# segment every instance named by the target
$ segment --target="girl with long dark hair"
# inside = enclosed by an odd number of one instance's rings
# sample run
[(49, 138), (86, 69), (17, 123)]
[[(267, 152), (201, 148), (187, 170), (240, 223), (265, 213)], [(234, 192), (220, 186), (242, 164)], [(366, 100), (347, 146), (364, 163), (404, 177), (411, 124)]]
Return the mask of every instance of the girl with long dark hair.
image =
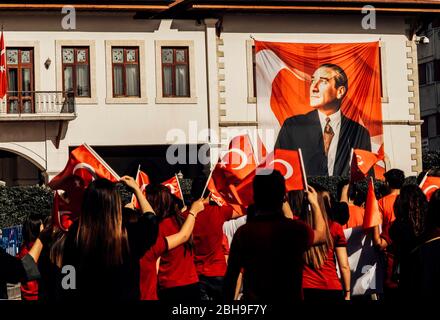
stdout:
[[(184, 246), (191, 239), (191, 235), (194, 227), (196, 218), (199, 212), (203, 211), (204, 205), (202, 199), (195, 201), (188, 212), (186, 219), (183, 222), (179, 206), (180, 200), (171, 194), (170, 190), (166, 187), (162, 185), (149, 185), (146, 190), (150, 202), (159, 218), (175, 216), (178, 224), (182, 223), (179, 229), (176, 233), (165, 236), (163, 234), (159, 235), (155, 243), (145, 254), (141, 260), (141, 280), (140, 284), (142, 300), (157, 300), (158, 269), (161, 256), (165, 256), (165, 259), (172, 259), (174, 253), (178, 254), (179, 250), (173, 251), (173, 249)], [(172, 251), (171, 258), (166, 256), (168, 251)], [(180, 299), (186, 299), (184, 296)]]
[[(69, 265), (74, 268), (76, 284), (70, 284), (64, 292), (65, 298), (90, 299), (129, 300), (138, 300), (140, 296), (139, 283), (139, 260), (156, 241), (158, 228), (158, 221), (152, 208), (143, 195), (137, 184), (132, 177), (124, 176), (120, 181), (133, 189), (144, 214), (134, 223), (124, 223), (122, 216), (121, 197), (115, 184), (106, 179), (99, 179), (91, 182), (84, 194), (82, 210), (78, 221), (70, 227), (64, 246), (63, 266)], [(76, 290), (68, 290), (74, 286)]]
[[(193, 243), (192, 237), (182, 245), (175, 248), (167, 251), (161, 255), (158, 276), (158, 292), (159, 300), (176, 301), (195, 301), (200, 300), (200, 294), (198, 284), (198, 278), (194, 262)], [(166, 187), (161, 185), (148, 185), (146, 189), (147, 199), (155, 209), (160, 221), (159, 228), (159, 238), (166, 238), (179, 232), (185, 222), (185, 218), (173, 199), (168, 192)]]

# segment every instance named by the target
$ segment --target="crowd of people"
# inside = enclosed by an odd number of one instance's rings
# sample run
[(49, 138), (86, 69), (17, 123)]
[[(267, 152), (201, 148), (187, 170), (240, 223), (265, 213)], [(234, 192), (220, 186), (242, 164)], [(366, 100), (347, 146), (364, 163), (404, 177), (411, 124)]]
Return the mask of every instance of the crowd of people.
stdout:
[[(125, 176), (119, 181), (132, 189), (142, 210), (137, 210), (128, 204), (123, 204), (116, 184), (105, 179), (97, 179), (90, 183), (84, 194), (81, 212), (77, 221), (65, 232), (54, 225), (50, 218), (44, 221), (35, 215), (30, 215), (23, 227), (24, 241), (19, 256), (13, 257), (0, 250), (0, 282), (21, 283), (22, 300), (64, 301), (94, 299), (115, 300), (151, 300), (196, 302), (203, 300), (228, 301), (240, 299), (244, 301), (339, 301), (352, 299), (352, 281), (347, 249), (348, 241), (343, 230), (362, 226), (364, 212), (365, 194), (354, 185), (339, 185), (337, 198), (320, 185), (308, 185), (307, 190), (286, 192), (284, 177), (276, 170), (256, 175), (253, 182), (254, 204), (248, 207), (244, 217), (227, 205), (219, 206), (209, 200), (209, 193), (202, 194), (206, 180), (195, 179), (192, 186), (192, 204), (187, 207), (163, 185), (149, 184), (144, 194), (133, 178)], [(363, 231), (371, 234), (374, 247), (385, 262), (382, 299), (386, 300), (435, 297), (440, 286), (440, 189), (433, 193), (429, 201), (417, 185), (404, 185), (405, 176), (401, 170), (393, 169), (384, 174), (388, 192), (378, 201), (382, 224)], [(72, 266), (76, 276), (66, 285), (64, 266)]]

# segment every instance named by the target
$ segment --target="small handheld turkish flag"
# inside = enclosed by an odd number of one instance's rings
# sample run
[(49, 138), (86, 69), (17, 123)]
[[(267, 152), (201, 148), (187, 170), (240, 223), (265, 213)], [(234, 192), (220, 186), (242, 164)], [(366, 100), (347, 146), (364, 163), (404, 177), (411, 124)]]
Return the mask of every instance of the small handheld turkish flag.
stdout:
[(375, 195), (373, 179), (371, 177), (368, 186), (367, 196), (363, 224), (363, 228), (366, 229), (382, 224), (382, 220), (377, 199)]
[[(145, 193), (145, 189), (148, 184), (150, 184), (150, 182), (149, 178), (147, 174), (140, 170), (140, 164), (136, 175), (136, 181), (140, 189), (144, 196), (146, 195)], [(131, 202), (135, 208), (140, 209), (140, 206), (135, 195), (133, 193), (132, 197), (132, 201)]]
[(383, 159), (383, 156), (365, 150), (357, 149), (353, 149), (351, 166), (350, 177), (350, 181), (353, 182), (361, 180), (368, 176), (368, 174), (371, 169), (378, 161)]
[(430, 176), (426, 176), (421, 183), (420, 186), (423, 192), (426, 196), (428, 200), (429, 201), (433, 193), (440, 188), (440, 177)]
[(183, 201), (184, 200), (183, 195), (183, 193), (181, 189), (179, 181), (176, 175), (162, 183), (162, 185), (163, 185), (170, 189), (171, 193)]
[(61, 172), (50, 181), (48, 185), (53, 189), (58, 189), (67, 190), (69, 178), (73, 176), (77, 177), (76, 184), (81, 183), (84, 188), (86, 188), (90, 182), (98, 178), (105, 178), (113, 182), (119, 181), (119, 177), (110, 167), (92, 148), (85, 144), (83, 144), (71, 152), (66, 166), (62, 172)]

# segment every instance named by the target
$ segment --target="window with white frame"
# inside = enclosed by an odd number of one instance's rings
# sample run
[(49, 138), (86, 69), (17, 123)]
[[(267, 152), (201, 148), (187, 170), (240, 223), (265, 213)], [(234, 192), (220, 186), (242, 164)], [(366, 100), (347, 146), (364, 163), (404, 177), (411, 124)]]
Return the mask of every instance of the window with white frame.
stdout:
[(63, 81), (63, 91), (72, 91), (75, 97), (91, 97), (90, 84), (89, 52), (89, 47), (62, 47), (62, 59)]
[(194, 47), (193, 41), (158, 41), (156, 43), (156, 91), (157, 95), (156, 99), (156, 103), (196, 103), (197, 99), (195, 89), (195, 70)]
[(112, 47), (112, 73), (113, 93), (113, 97), (140, 97), (139, 70), (139, 48), (135, 47)]
[(75, 100), (77, 104), (97, 104), (96, 83), (96, 64), (95, 41), (91, 40), (55, 40), (56, 52), (55, 66), (57, 76), (56, 85), (56, 91), (73, 91), (76, 98)]
[(142, 40), (105, 40), (106, 60), (106, 72), (108, 76), (106, 76), (106, 104), (147, 104), (147, 99), (146, 72), (145, 67), (146, 58), (145, 55), (145, 42)]

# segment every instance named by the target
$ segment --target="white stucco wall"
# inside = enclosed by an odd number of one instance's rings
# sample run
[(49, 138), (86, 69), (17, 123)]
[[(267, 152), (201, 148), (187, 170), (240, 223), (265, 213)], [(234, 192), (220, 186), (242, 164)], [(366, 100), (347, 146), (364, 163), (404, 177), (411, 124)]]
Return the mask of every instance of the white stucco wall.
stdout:
[[(35, 152), (37, 158), (42, 158), (50, 174), (63, 169), (68, 156), (67, 152), (69, 145), (78, 145), (85, 142), (91, 145), (134, 145), (167, 144), (167, 133), (174, 129), (180, 129), (188, 144), (208, 142), (206, 136), (197, 133), (208, 127), (208, 98), (205, 35), (205, 26), (192, 20), (161, 21), (153, 20), (133, 20), (131, 14), (78, 14), (75, 32), (61, 29), (62, 14), (2, 13), (0, 17), (5, 25), (6, 46), (35, 43), (35, 90), (56, 90), (56, 83), (61, 74), (56, 73), (56, 41), (73, 40), (86, 40), (95, 42), (95, 65), (96, 103), (77, 105), (78, 118), (70, 123), (65, 137), (57, 150), (47, 135), (40, 140), (3, 139), (0, 143), (16, 143)], [(246, 42), (251, 34), (257, 39), (272, 41), (307, 42), (339, 42), (382, 41), (386, 48), (386, 83), (389, 103), (382, 103), (383, 120), (410, 120), (408, 99), (410, 95), (408, 89), (407, 54), (404, 17), (378, 17), (376, 30), (362, 30), (361, 25), (362, 15), (318, 15), (314, 14), (290, 15), (228, 15), (224, 17), (222, 33), (225, 71), (225, 102), (226, 116), (220, 117), (220, 121), (257, 121), (256, 104), (248, 103), (247, 82)], [(106, 77), (112, 76), (106, 73), (106, 63), (105, 40), (143, 40), (145, 48), (145, 80), (147, 103), (137, 104), (106, 104)], [(188, 104), (156, 104), (156, 63), (155, 40), (185, 40), (194, 42), (194, 57), (195, 83), (197, 102)], [(410, 144), (413, 140), (410, 136), (411, 126), (385, 125), (384, 129), (385, 149), (392, 166), (404, 170), (406, 174), (413, 174)], [(43, 65), (48, 57), (53, 62), (47, 71)], [(189, 132), (195, 123), (197, 127), (196, 134)], [(26, 128), (27, 123), (14, 124)], [(210, 87), (211, 96), (217, 92)], [(0, 123), (0, 128), (4, 128), (4, 123)], [(209, 52), (213, 52), (211, 44)]]

